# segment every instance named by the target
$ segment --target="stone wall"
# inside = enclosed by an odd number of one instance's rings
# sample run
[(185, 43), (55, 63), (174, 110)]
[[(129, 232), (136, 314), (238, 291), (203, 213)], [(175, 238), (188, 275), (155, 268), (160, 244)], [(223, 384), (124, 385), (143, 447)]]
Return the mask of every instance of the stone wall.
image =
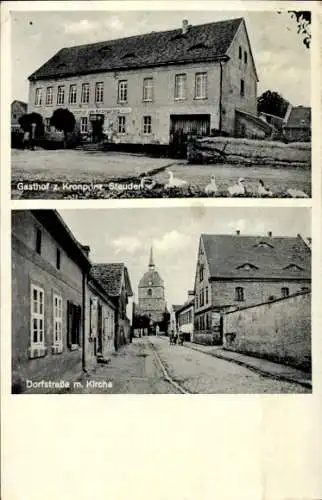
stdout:
[[(227, 137), (208, 137), (191, 141), (188, 146), (188, 153), (187, 158), (189, 163), (209, 163), (219, 161), (226, 161), (229, 163), (239, 163), (263, 165), (267, 164), (286, 165), (311, 167), (311, 143), (305, 143), (301, 142), (297, 143), (285, 144), (281, 142), (274, 141)], [(221, 156), (218, 151), (222, 152)]]
[(311, 369), (311, 292), (302, 292), (286, 298), (264, 303), (227, 313), (224, 317), (224, 345), (226, 349), (270, 359), (304, 369), (308, 371)]

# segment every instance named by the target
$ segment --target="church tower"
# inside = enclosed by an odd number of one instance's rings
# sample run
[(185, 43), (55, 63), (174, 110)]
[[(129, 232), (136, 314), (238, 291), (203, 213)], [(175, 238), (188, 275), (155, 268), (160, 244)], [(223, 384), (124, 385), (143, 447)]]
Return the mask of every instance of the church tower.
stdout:
[(163, 314), (166, 309), (164, 283), (155, 267), (153, 255), (153, 249), (151, 246), (148, 269), (144, 274), (139, 283), (138, 290), (138, 306), (141, 314), (144, 315), (149, 316), (154, 323), (162, 322), (163, 318)]

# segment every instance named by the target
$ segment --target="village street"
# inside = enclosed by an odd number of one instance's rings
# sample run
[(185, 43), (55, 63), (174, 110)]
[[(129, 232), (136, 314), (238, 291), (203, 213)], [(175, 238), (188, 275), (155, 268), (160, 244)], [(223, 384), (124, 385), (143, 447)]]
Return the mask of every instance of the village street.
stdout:
[(96, 372), (83, 381), (83, 387), (74, 388), (71, 392), (117, 394), (135, 394), (196, 393), (232, 394), (289, 393), (305, 393), (311, 391), (299, 384), (287, 382), (264, 376), (236, 363), (217, 358), (191, 348), (187, 342), (184, 346), (174, 345), (169, 345), (169, 340), (164, 337), (144, 337), (137, 339), (133, 339), (133, 343), (122, 348), (119, 352), (112, 355), (111, 360), (107, 365), (98, 365)]
[[(227, 188), (235, 183), (241, 177), (245, 179), (246, 195), (252, 197), (257, 196), (258, 185), (260, 178), (276, 197), (285, 197), (288, 189), (303, 190), (309, 197), (311, 193), (311, 173), (309, 167), (258, 165), (219, 164), (209, 165), (189, 165), (186, 160), (173, 159), (164, 157), (156, 158), (140, 154), (135, 154), (116, 152), (96, 152), (73, 150), (60, 150), (50, 151), (39, 149), (35, 151), (12, 149), (12, 199), (51, 198), (55, 199), (70, 198), (151, 197), (163, 197), (163, 186), (169, 182), (169, 170), (173, 172), (174, 176), (186, 182), (185, 188), (182, 192), (182, 196), (205, 196), (204, 189), (209, 184), (211, 177), (215, 176), (218, 189), (218, 196), (228, 196)], [(129, 189), (121, 190), (115, 189), (108, 184), (115, 181), (125, 184), (134, 180), (139, 182), (146, 174), (156, 182), (156, 188), (152, 190), (134, 190)], [(74, 189), (63, 186), (63, 183), (79, 183), (86, 184), (90, 187), (84, 190), (79, 186)], [(31, 183), (44, 183), (44, 189), (32, 188)], [(175, 193), (167, 192), (168, 197), (180, 195), (177, 189)], [(32, 189), (26, 187), (27, 183)]]

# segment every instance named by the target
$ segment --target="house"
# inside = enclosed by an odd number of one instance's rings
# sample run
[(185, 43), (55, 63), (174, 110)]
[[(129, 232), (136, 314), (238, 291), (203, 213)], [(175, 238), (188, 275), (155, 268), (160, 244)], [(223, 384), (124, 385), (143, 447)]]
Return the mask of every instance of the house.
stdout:
[(12, 388), (13, 392), (23, 392), (28, 389), (33, 389), (32, 383), (55, 382), (63, 384), (80, 376), (85, 366), (84, 346), (85, 326), (84, 300), (90, 264), (88, 257), (63, 220), (55, 210), (12, 210)]
[(182, 306), (182, 304), (173, 304), (170, 310), (170, 332), (172, 329), (175, 333), (176, 332), (178, 328), (177, 321), (176, 313)]
[(114, 305), (115, 306), (114, 319), (115, 324), (114, 345), (116, 350), (122, 345), (131, 342), (132, 336), (130, 321), (127, 315), (127, 307), (129, 303), (129, 298), (133, 296), (133, 294), (128, 271), (124, 263), (103, 263), (99, 264), (93, 264), (90, 275), (97, 281)]
[(302, 106), (293, 107), (290, 105), (286, 113), (285, 119), (285, 123), (283, 127), (284, 137), (290, 142), (307, 142), (311, 141), (311, 108)]
[(194, 328), (195, 332), (218, 332), (218, 340), (222, 340), (222, 314), (237, 308), (274, 300), (280, 297), (286, 297), (301, 291), (311, 290), (311, 252), (309, 247), (299, 234), (297, 237), (273, 237), (270, 231), (267, 236), (242, 236), (238, 230), (235, 235), (222, 235), (202, 234), (200, 238), (195, 275), (195, 293)]
[(38, 69), (29, 76), (29, 111), (36, 111), (43, 116), (46, 126), (50, 129), (49, 120), (56, 108), (68, 108), (75, 116), (78, 130), (82, 136), (98, 142), (104, 137), (116, 143), (147, 144), (176, 144), (189, 134), (203, 136), (212, 133), (234, 135), (236, 126), (236, 109), (256, 117), (257, 111), (257, 86), (258, 78), (244, 18), (239, 18), (193, 26), (185, 19), (180, 28), (168, 31), (155, 32), (108, 41), (63, 48)]
[[(109, 362), (110, 356), (115, 349), (115, 312), (116, 306), (108, 296), (101, 284), (94, 278), (90, 272), (87, 280), (86, 301), (86, 319), (85, 352), (85, 363), (87, 371), (96, 367), (97, 362)], [(88, 256), (90, 250), (88, 246), (84, 246), (83, 248)]]
[(178, 331), (184, 335), (184, 339), (189, 341), (193, 341), (194, 319), (194, 291), (189, 291), (187, 299), (183, 305), (178, 307), (175, 313), (176, 318), (176, 322)]
[(27, 113), (27, 103), (24, 102), (19, 100), (14, 100), (11, 104), (11, 131), (15, 131), (20, 129), (19, 119), (24, 115)]

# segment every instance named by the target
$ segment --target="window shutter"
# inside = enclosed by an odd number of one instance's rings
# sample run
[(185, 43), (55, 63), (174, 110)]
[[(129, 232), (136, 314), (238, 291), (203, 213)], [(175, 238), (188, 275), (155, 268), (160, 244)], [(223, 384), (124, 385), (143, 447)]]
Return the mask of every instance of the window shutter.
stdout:
[(72, 344), (72, 320), (73, 306), (72, 302), (68, 301), (67, 302), (67, 346), (70, 348)]
[(80, 333), (81, 315), (81, 306), (76, 306), (75, 309), (75, 315), (76, 333), (76, 341), (75, 343), (79, 345), (81, 344), (80, 339)]

